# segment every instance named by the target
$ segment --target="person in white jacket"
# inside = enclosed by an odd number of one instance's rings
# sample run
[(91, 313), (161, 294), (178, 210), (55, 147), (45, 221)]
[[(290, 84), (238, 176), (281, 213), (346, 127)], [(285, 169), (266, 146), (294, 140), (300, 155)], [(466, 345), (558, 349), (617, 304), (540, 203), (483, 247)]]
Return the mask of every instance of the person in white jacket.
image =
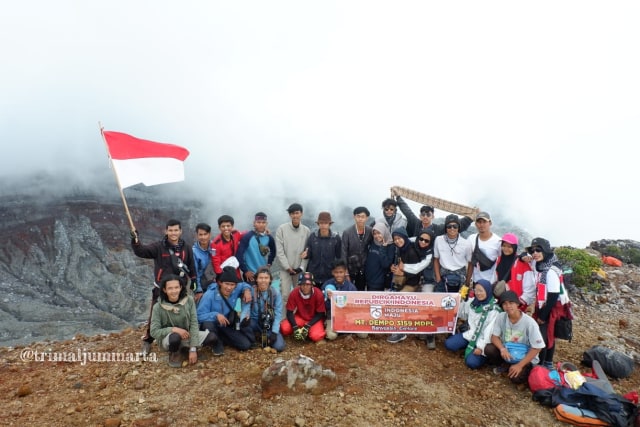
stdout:
[(474, 284), (474, 297), (463, 303), (458, 314), (458, 319), (467, 320), (469, 326), (468, 330), (452, 335), (445, 340), (445, 346), (448, 350), (456, 352), (465, 349), (465, 364), (472, 369), (477, 369), (483, 366), (487, 361), (484, 351), (485, 345), (491, 342), (491, 336), (494, 322), (500, 310), (497, 302), (493, 296), (491, 282), (481, 279)]

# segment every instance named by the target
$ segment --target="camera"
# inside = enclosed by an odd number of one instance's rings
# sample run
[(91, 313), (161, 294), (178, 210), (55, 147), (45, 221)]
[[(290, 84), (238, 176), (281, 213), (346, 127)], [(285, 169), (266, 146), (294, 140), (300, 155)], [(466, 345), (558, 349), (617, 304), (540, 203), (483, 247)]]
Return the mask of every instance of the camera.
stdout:
[(261, 319), (262, 329), (265, 330), (270, 330), (273, 319), (271, 313), (267, 312), (261, 314)]

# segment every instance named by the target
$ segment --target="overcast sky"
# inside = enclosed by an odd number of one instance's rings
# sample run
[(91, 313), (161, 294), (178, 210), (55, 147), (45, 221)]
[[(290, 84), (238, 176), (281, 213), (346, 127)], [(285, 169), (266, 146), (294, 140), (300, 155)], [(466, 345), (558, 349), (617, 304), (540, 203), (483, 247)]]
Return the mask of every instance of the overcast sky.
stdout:
[(599, 238), (640, 238), (640, 229), (634, 221), (639, 208), (637, 147), (640, 134), (640, 3), (634, 1), (442, 2), (308, 1), (229, 2), (197, 1), (4, 1), (0, 21), (0, 132), (5, 159), (1, 176), (71, 168), (86, 176), (109, 166), (98, 125), (146, 139), (183, 145), (192, 152), (186, 163), (186, 182), (214, 205), (234, 203), (252, 215), (264, 200), (295, 199), (319, 209), (331, 209), (339, 199), (349, 206), (367, 205), (376, 217), (391, 185), (399, 185), (492, 212), (495, 223), (509, 221), (556, 245), (567, 244), (582, 247)]

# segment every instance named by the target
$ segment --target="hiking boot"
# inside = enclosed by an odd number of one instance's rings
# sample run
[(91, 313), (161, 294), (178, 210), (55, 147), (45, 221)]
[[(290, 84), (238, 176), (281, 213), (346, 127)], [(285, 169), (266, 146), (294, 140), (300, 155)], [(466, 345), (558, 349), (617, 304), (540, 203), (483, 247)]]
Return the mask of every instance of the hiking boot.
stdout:
[(169, 356), (168, 361), (169, 366), (175, 368), (180, 368), (182, 365), (182, 357), (181, 353), (179, 351), (175, 352), (169, 352)]
[(152, 343), (147, 341), (143, 341), (143, 342), (140, 353), (143, 355), (148, 355), (150, 352)]
[(431, 350), (435, 350), (436, 348), (435, 336), (433, 335), (428, 335), (426, 341), (427, 348)]
[(404, 334), (392, 334), (386, 341), (393, 344), (398, 343), (406, 339), (408, 335)]
[(508, 372), (509, 368), (507, 365), (500, 365), (500, 366), (493, 368), (493, 373), (496, 375), (500, 375), (506, 372)]
[(552, 361), (545, 361), (541, 363), (542, 366), (550, 370), (552, 370), (554, 369)]
[(224, 353), (224, 349), (223, 344), (219, 338), (212, 346), (212, 351), (214, 356), (222, 356)]

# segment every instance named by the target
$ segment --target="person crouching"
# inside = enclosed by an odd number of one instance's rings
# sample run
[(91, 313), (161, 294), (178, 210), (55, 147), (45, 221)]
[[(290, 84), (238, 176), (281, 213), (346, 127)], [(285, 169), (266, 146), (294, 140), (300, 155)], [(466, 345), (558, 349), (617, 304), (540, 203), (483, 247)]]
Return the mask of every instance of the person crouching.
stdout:
[(198, 357), (197, 348), (206, 345), (213, 345), (217, 339), (215, 335), (207, 330), (200, 332), (197, 318), (195, 301), (192, 296), (187, 294), (187, 290), (182, 278), (177, 275), (172, 274), (163, 277), (161, 281), (159, 301), (153, 307), (150, 326), (150, 334), (159, 343), (161, 348), (169, 352), (169, 358), (168, 362), (171, 367), (182, 367), (182, 356), (179, 348), (186, 347), (190, 348), (188, 360), (190, 364), (196, 364)]

